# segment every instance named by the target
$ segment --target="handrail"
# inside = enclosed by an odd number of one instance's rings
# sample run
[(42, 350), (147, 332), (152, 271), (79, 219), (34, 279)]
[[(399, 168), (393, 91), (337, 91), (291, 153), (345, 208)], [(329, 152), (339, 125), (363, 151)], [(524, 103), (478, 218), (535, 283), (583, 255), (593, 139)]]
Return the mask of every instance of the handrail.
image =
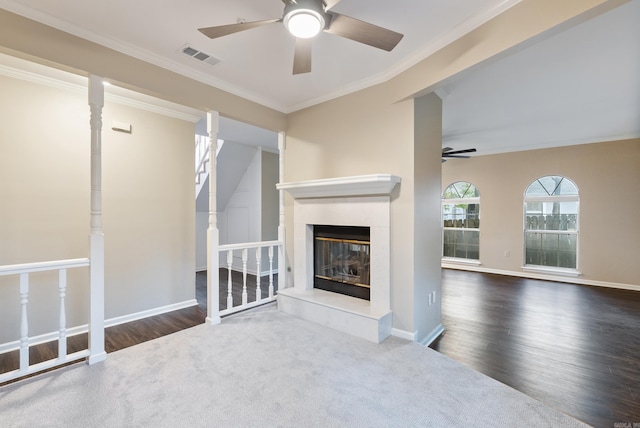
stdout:
[(196, 175), (200, 174), (204, 172), (204, 165), (208, 160), (209, 162), (208, 150), (201, 158), (199, 163), (196, 167), (195, 173)]
[(281, 242), (277, 240), (271, 241), (265, 241), (244, 243), (228, 244), (224, 244), (219, 246), (219, 251), (235, 250), (249, 248), (261, 248), (273, 246), (277, 246), (281, 245)]
[(90, 258), (79, 258), (77, 259), (71, 259), (41, 262), (26, 263), (0, 266), (0, 276), (13, 275), (23, 273), (28, 273), (62, 269), (90, 266)]
[[(208, 137), (196, 135), (195, 145), (196, 147), (196, 155), (198, 159), (196, 159), (196, 166), (195, 171), (196, 179), (201, 174), (206, 173), (205, 166), (206, 162), (210, 162), (209, 155), (209, 145), (210, 143)], [(224, 144), (224, 140), (218, 138), (217, 142), (216, 157)]]

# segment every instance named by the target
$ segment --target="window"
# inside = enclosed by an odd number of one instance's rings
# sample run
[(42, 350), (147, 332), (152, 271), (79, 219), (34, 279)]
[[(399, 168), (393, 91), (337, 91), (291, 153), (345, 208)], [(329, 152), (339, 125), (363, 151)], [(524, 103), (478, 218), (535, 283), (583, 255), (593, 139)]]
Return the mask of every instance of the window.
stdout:
[(577, 263), (579, 198), (577, 186), (568, 178), (560, 176), (545, 176), (534, 181), (526, 190), (524, 201), (524, 226), (525, 266), (539, 266), (564, 269), (577, 269)]
[(480, 194), (478, 190), (473, 184), (466, 182), (455, 182), (446, 188), (443, 194), (442, 203), (443, 233), (443, 258), (447, 258), (471, 260), (479, 261), (480, 207)]

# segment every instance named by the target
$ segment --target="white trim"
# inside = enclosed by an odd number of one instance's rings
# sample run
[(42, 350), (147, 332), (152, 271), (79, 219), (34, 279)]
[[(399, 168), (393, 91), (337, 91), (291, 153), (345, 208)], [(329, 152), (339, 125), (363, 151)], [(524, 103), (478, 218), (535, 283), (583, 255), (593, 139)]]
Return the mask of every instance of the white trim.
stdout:
[(173, 304), (155, 308), (139, 312), (121, 316), (105, 320), (105, 327), (110, 327), (157, 315), (194, 306), (198, 304), (195, 299), (184, 301)]
[(55, 261), (37, 262), (0, 266), (0, 276), (13, 275), (46, 271), (68, 269), (90, 266), (90, 259), (86, 258), (80, 258), (76, 259), (56, 260)]
[[(113, 86), (105, 89), (105, 100), (118, 104), (194, 123), (198, 122), (203, 116), (197, 110), (123, 88)], [(28, 71), (6, 65), (0, 64), (0, 75), (77, 94), (87, 94), (88, 78), (57, 70), (50, 72), (43, 66), (36, 66), (38, 72)], [(54, 74), (58, 77), (49, 76), (45, 73)], [(121, 92), (117, 94), (112, 92)]]
[(417, 331), (411, 332), (395, 328), (391, 328), (391, 334), (392, 336), (411, 341), (415, 341), (417, 335)]
[[(165, 306), (126, 315), (105, 320), (105, 328), (110, 327), (169, 312), (194, 306), (198, 304), (196, 300), (193, 299)], [(42, 334), (37, 336), (29, 337), (29, 346), (36, 345), (52, 341), (58, 340), (59, 336), (59, 331)], [(88, 324), (73, 327), (66, 329), (66, 336), (69, 337), (89, 332), (88, 331)], [(20, 349), (20, 340), (15, 341), (0, 344), (0, 353), (8, 352)]]
[(443, 334), (445, 330), (443, 325), (442, 324), (438, 324), (438, 326), (428, 335), (419, 343), (423, 345), (423, 346), (428, 347), (431, 343), (437, 339)]
[[(449, 205), (465, 204), (469, 205), (473, 204), (480, 205), (480, 197), (457, 198), (449, 198), (441, 197), (442, 203), (444, 205), (446, 204)], [(445, 188), (445, 191), (452, 186), (450, 185)], [(465, 182), (468, 183), (473, 185), (473, 183)], [(456, 182), (451, 184), (458, 183)], [(476, 189), (477, 191), (477, 186)]]
[(582, 273), (575, 269), (554, 267), (548, 266), (526, 265), (522, 267), (523, 271), (534, 272), (539, 272), (543, 274), (557, 275), (575, 277), (580, 276)]
[(456, 258), (448, 257), (442, 257), (441, 261), (444, 263), (458, 264), (465, 265), (472, 265), (479, 266), (482, 264), (479, 260), (471, 259)]
[(265, 241), (244, 243), (224, 244), (219, 245), (219, 252), (230, 250), (241, 250), (245, 249), (266, 248), (273, 246), (276, 247), (283, 244), (277, 240), (271, 241)]
[(567, 230), (563, 230), (557, 229), (559, 230), (547, 229), (525, 229), (524, 232), (525, 233), (550, 234), (571, 235), (578, 235), (579, 233), (580, 232), (576, 229)]
[(278, 190), (284, 190), (291, 194), (296, 199), (352, 196), (388, 195), (392, 192), (396, 185), (401, 182), (401, 178), (390, 174), (371, 174), (369, 175), (343, 177), (305, 181), (300, 182), (278, 183), (276, 186)]
[(195, 110), (193, 113), (188, 113), (177, 110), (178, 106), (177, 105), (167, 106), (159, 105), (162, 104), (169, 104), (169, 102), (163, 100), (157, 103), (143, 101), (116, 94), (105, 92), (105, 97), (106, 101), (128, 106), (141, 110), (194, 123), (198, 122), (204, 116), (195, 114)]
[[(524, 202), (527, 203), (527, 202), (534, 203), (543, 203), (566, 202), (579, 202), (579, 195), (560, 195), (538, 196), (527, 196), (525, 193)], [(571, 180), (563, 176), (564, 179)], [(539, 178), (544, 178), (543, 176)]]
[(440, 264), (442, 268), (494, 274), (534, 279), (568, 283), (580, 285), (592, 286), (635, 291), (640, 291), (640, 285), (591, 280), (582, 278), (564, 277), (550, 275), (538, 274), (534, 272), (521, 272), (511, 271), (481, 267), (469, 266), (446, 263), (444, 262)]

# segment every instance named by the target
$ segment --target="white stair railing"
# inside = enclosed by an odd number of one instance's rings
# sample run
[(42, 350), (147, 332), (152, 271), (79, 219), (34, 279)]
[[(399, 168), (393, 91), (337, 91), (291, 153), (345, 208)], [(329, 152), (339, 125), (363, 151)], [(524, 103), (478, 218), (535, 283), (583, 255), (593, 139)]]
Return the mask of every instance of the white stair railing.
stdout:
[[(273, 267), (274, 263), (274, 255), (283, 244), (279, 241), (266, 241), (260, 242), (219, 245), (219, 253), (226, 259), (227, 277), (227, 300), (226, 308), (220, 311), (219, 316), (227, 315), (271, 302), (276, 300), (273, 277), (276, 272)], [(234, 256), (234, 252), (240, 253), (242, 262), (242, 276), (241, 303), (234, 307), (232, 272), (234, 271), (233, 261)], [(260, 283), (263, 272), (261, 271), (262, 251), (266, 247), (269, 260), (269, 268), (265, 276), (268, 275), (268, 296), (262, 298), (262, 291)], [(252, 284), (248, 284), (249, 264), (249, 255), (254, 253), (256, 262), (255, 277), (255, 300), (249, 302), (248, 297)], [(219, 283), (219, 277), (216, 275), (212, 278), (215, 283)], [(217, 292), (218, 288), (214, 286), (213, 292)]]
[[(91, 349), (82, 350), (71, 354), (67, 354), (67, 332), (65, 299), (67, 291), (67, 270), (76, 268), (89, 267), (91, 261), (87, 258), (21, 264), (0, 266), (0, 276), (15, 276), (19, 278), (19, 295), (15, 298), (21, 304), (20, 319), (18, 327), (20, 337), (19, 341), (1, 345), (4, 350), (11, 351), (19, 348), (19, 369), (0, 374), (0, 383), (14, 379), (91, 356)], [(58, 271), (58, 323), (57, 330), (47, 335), (57, 337), (58, 345), (58, 358), (35, 364), (30, 364), (29, 357), (29, 347), (33, 345), (34, 340), (29, 335), (28, 311), (29, 295), (29, 284), (30, 274), (36, 272), (44, 272), (48, 271)], [(89, 334), (95, 333), (94, 329), (104, 327), (89, 325)]]
[(201, 183), (202, 176), (208, 172), (207, 167), (207, 163), (209, 160), (208, 137), (199, 135), (195, 135), (195, 162), (196, 184)]
[[(210, 158), (209, 157), (209, 139), (207, 136), (195, 135), (195, 173), (196, 195), (197, 196), (201, 190), (204, 183), (209, 173), (210, 168), (209, 165)], [(223, 140), (218, 140), (216, 155), (217, 156), (224, 142)]]

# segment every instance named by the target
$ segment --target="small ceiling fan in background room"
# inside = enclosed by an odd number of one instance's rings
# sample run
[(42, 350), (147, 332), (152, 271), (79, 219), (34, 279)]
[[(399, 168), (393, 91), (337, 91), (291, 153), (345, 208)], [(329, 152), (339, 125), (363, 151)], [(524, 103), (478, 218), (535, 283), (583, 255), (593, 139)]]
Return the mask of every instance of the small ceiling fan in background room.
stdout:
[(293, 75), (311, 72), (311, 51), (312, 39), (321, 32), (329, 33), (362, 43), (377, 48), (390, 51), (399, 43), (403, 36), (402, 34), (334, 12), (329, 10), (341, 1), (339, 0), (282, 0), (285, 5), (282, 18), (258, 21), (246, 22), (197, 29), (202, 33), (212, 39), (278, 22), (282, 22), (289, 32), (296, 37), (294, 56)]
[(475, 148), (460, 150), (454, 150), (450, 147), (446, 147), (442, 149), (442, 163), (446, 162), (447, 158), (460, 158), (465, 159), (470, 158), (470, 156), (460, 155), (466, 153), (471, 153), (476, 152)]

